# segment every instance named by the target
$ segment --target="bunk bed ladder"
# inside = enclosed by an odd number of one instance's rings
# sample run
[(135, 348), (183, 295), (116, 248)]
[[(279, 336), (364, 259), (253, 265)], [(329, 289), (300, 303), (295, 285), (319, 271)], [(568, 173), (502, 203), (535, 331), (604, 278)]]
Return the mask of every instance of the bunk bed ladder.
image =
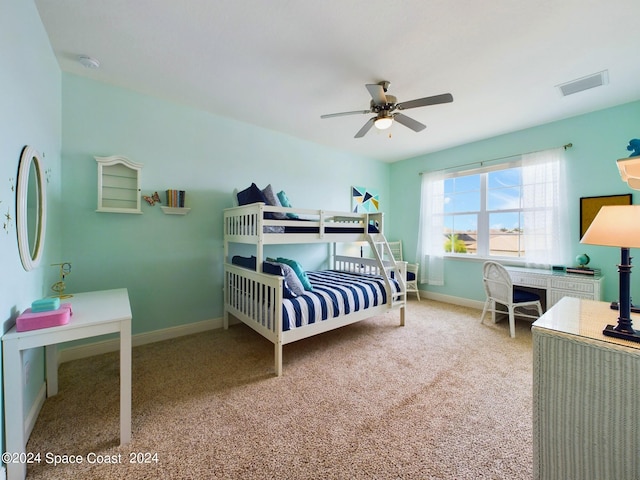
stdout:
[(406, 304), (407, 295), (406, 290), (406, 262), (396, 261), (385, 236), (379, 232), (374, 234), (367, 234), (367, 240), (370, 246), (372, 252), (380, 267), (381, 275), (383, 275), (387, 289), (387, 294), (390, 295), (393, 290), (391, 282), (391, 273), (400, 285), (401, 292), (390, 296), (392, 299), (392, 305), (401, 305)]

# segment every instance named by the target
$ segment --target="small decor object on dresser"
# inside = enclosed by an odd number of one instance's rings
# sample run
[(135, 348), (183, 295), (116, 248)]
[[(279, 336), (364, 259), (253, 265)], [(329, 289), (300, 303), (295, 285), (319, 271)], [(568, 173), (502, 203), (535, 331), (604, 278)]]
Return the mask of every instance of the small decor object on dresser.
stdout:
[(627, 147), (627, 150), (632, 152), (630, 156), (631, 157), (640, 156), (640, 139), (631, 139)]
[(576, 256), (575, 260), (578, 265), (577, 267), (566, 267), (566, 273), (573, 274), (592, 275), (601, 275), (601, 269), (586, 268), (590, 261), (590, 257), (586, 254), (580, 254)]
[(59, 266), (60, 268), (59, 272), (60, 276), (60, 281), (56, 282), (51, 286), (51, 290), (56, 293), (55, 297), (62, 299), (70, 298), (74, 295), (64, 293), (66, 288), (65, 279), (71, 272), (71, 262), (62, 262), (64, 263), (53, 264), (50, 266)]
[(34, 312), (31, 307), (27, 309), (16, 319), (16, 332), (22, 332), (53, 327), (68, 324), (72, 314), (71, 303), (63, 303), (57, 309), (38, 312)]

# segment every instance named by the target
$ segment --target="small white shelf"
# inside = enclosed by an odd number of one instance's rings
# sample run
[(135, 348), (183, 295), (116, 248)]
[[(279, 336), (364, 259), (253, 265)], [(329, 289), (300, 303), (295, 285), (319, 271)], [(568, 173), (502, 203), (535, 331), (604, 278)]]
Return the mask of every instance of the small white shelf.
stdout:
[(182, 207), (171, 207), (161, 206), (162, 211), (166, 214), (171, 215), (185, 215), (189, 213), (191, 209), (192, 208)]

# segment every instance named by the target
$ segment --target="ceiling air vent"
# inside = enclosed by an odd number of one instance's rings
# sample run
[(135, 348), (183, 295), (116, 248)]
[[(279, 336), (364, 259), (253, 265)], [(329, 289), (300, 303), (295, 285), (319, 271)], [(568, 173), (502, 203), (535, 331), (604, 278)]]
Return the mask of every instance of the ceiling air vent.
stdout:
[(594, 74), (571, 81), (557, 86), (560, 90), (563, 96), (567, 96), (573, 94), (589, 89), (607, 84), (608, 82), (608, 71), (606, 70)]

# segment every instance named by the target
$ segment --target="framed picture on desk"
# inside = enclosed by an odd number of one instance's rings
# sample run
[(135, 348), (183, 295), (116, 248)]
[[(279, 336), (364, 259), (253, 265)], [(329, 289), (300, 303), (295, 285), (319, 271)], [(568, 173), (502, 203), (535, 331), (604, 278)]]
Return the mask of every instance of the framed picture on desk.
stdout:
[(590, 197), (580, 197), (580, 240), (582, 238), (602, 206), (617, 205), (632, 205), (632, 194), (623, 194), (619, 195), (600, 196)]

